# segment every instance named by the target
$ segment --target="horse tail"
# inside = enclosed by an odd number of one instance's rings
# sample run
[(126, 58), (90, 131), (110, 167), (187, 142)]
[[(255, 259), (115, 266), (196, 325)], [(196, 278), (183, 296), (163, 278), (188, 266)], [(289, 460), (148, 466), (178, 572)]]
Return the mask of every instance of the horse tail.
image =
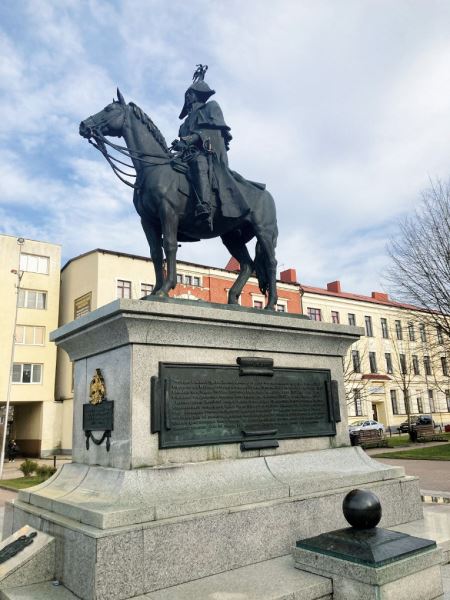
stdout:
[(256, 276), (258, 280), (259, 287), (262, 294), (265, 295), (268, 290), (269, 286), (269, 278), (266, 265), (265, 254), (261, 244), (258, 240), (255, 249), (255, 258), (254, 263)]

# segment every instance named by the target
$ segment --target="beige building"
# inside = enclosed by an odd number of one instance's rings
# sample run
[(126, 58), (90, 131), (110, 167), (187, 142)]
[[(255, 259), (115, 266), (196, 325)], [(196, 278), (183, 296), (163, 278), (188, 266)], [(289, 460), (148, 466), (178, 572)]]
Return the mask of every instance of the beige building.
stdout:
[(449, 348), (448, 342), (436, 327), (427, 322), (426, 315), (413, 307), (391, 301), (386, 293), (372, 292), (370, 297), (343, 292), (339, 280), (328, 284), (326, 289), (303, 286), (303, 312), (316, 320), (355, 325), (364, 328), (365, 335), (349, 351), (344, 366), (348, 411), (351, 422), (372, 418), (395, 430), (401, 422), (406, 421), (408, 401), (411, 415), (432, 414), (436, 423), (442, 425), (450, 423), (450, 374), (447, 355)]
[[(15, 438), (24, 455), (49, 455), (61, 449), (61, 430), (62, 406), (55, 401), (56, 346), (49, 341), (49, 332), (57, 328), (58, 320), (61, 248), (57, 245), (0, 234), (0, 291), (2, 299), (2, 310), (0, 314), (0, 401), (4, 408), (9, 391), (11, 407), (9, 420), (13, 419), (10, 425), (10, 437)], [(13, 362), (10, 386), (11, 357)], [(15, 324), (16, 302), (17, 306), (17, 319)]]

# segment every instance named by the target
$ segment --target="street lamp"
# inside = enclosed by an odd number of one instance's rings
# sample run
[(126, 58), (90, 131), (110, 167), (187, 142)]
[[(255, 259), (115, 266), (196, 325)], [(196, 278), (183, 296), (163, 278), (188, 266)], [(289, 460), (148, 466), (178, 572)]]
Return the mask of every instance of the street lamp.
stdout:
[(18, 261), (18, 269), (11, 269), (11, 273), (16, 274), (16, 293), (15, 314), (14, 318), (11, 350), (10, 369), (7, 391), (5, 417), (5, 421), (3, 429), (3, 435), (1, 447), (0, 462), (0, 480), (2, 479), (3, 473), (8, 422), (11, 392), (13, 369), (15, 351), (16, 333), (17, 317), (18, 313), (19, 301), (20, 286), (23, 273), (20, 269), (22, 247), (25, 242), (24, 238), (20, 237), (16, 240), (19, 246)]

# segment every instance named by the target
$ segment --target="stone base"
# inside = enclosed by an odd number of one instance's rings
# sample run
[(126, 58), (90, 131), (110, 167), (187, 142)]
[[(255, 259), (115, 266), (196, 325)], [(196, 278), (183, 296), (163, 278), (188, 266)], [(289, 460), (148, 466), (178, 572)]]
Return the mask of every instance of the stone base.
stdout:
[(4, 535), (27, 523), (55, 537), (57, 542), (56, 575), (68, 589), (84, 600), (101, 599), (118, 600), (153, 592), (288, 554), (297, 540), (345, 526), (341, 508), (344, 496), (356, 486), (373, 490), (383, 505), (383, 526), (391, 526), (421, 518), (422, 512), (417, 479), (403, 476), (403, 470), (382, 465), (371, 459), (359, 448), (347, 448), (233, 461), (220, 461), (127, 471), (71, 464), (65, 465), (53, 479), (34, 489), (21, 492), (19, 499), (7, 506)]
[(296, 567), (304, 571), (333, 579), (333, 600), (437, 600), (443, 598), (443, 588), (440, 567), (442, 559), (441, 552), (436, 548), (377, 567), (360, 564), (318, 552), (296, 547), (293, 552)]
[(22, 536), (28, 536), (36, 534), (32, 543), (12, 557), (0, 564), (0, 594), (5, 590), (19, 586), (28, 585), (51, 580), (54, 576), (55, 568), (55, 540), (50, 536), (44, 533), (39, 532), (28, 526), (23, 526), (0, 543), (0, 551), (13, 542)]

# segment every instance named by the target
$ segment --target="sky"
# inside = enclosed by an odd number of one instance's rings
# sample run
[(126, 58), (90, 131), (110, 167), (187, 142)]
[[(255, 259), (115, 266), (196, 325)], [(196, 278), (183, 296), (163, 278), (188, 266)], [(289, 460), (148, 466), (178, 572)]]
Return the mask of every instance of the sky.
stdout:
[[(398, 221), (414, 209), (431, 178), (447, 179), (450, 173), (450, 2), (444, 0), (173, 0), (3, 0), (0, 5), (0, 232), (62, 244), (63, 261), (98, 247), (141, 255), (150, 253), (132, 202), (132, 190), (116, 179), (103, 157), (78, 135), (79, 122), (110, 103), (118, 86), (127, 101), (134, 101), (150, 116), (170, 143), (177, 135), (184, 94), (198, 62), (210, 66), (205, 79), (213, 89), (233, 136), (229, 153), (230, 167), (249, 179), (264, 182), (276, 201), (279, 232), (277, 255), (280, 270), (295, 268), (302, 284), (324, 287), (328, 281), (340, 280), (344, 291), (363, 293), (388, 289), (383, 276), (389, 263), (385, 243), (396, 234)], [(182, 245), (177, 258), (223, 268), (230, 257), (219, 239)]]

